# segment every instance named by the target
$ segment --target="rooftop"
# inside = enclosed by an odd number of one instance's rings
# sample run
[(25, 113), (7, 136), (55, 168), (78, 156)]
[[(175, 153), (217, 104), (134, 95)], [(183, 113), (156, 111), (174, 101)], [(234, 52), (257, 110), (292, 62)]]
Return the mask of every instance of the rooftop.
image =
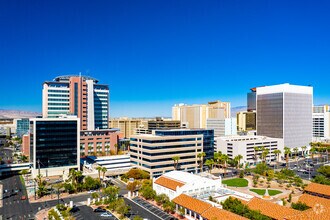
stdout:
[(207, 179), (206, 177), (202, 177), (188, 172), (180, 171), (170, 171), (172, 172), (168, 172), (162, 175), (164, 177), (166, 177), (173, 180), (181, 182), (185, 184), (186, 183), (190, 183), (198, 181), (202, 181)]
[(229, 211), (214, 207), (212, 207), (208, 209), (203, 213), (202, 212), (202, 217), (207, 219), (210, 220), (218, 219), (235, 220), (242, 220), (247, 219), (247, 218), (240, 216)]
[(75, 74), (71, 74), (73, 75), (66, 75), (58, 76), (53, 79), (53, 81), (55, 81), (59, 82), (68, 80), (72, 77), (81, 77), (85, 79), (86, 80), (93, 80), (96, 84), (98, 81), (98, 80), (92, 77), (88, 76), (79, 75)]
[(302, 212), (294, 209), (279, 205), (275, 203), (268, 201), (255, 197), (254, 198), (250, 200), (247, 204), (248, 207), (253, 210), (259, 210), (261, 214), (265, 215), (274, 219), (285, 219), (286, 216), (291, 216), (296, 215), (301, 213)]
[(207, 210), (208, 209), (212, 207), (212, 205), (208, 203), (204, 202), (200, 200), (189, 196), (184, 194), (181, 194), (172, 200), (173, 202), (177, 204), (193, 211), (199, 214), (201, 214)]
[(304, 193), (306, 194), (304, 194), (300, 196), (298, 201), (305, 203), (308, 206), (312, 208), (315, 206), (320, 205), (322, 205), (330, 208), (330, 199), (323, 198), (316, 196), (311, 195)]
[(316, 194), (321, 194), (325, 195), (330, 196), (330, 186), (316, 183), (310, 183), (304, 190), (309, 192), (318, 193)]
[(174, 180), (163, 176), (159, 177), (155, 182), (157, 184), (165, 187), (170, 189), (174, 191), (176, 191), (177, 187), (181, 187), (181, 186), (185, 185), (185, 183)]

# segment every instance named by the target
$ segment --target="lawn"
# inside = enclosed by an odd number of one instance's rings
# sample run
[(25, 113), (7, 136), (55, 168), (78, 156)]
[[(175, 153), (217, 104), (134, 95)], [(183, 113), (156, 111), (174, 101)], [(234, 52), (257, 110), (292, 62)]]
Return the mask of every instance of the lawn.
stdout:
[(228, 185), (226, 186), (239, 187), (244, 187), (248, 186), (248, 181), (246, 179), (242, 178), (232, 178), (234, 179), (223, 180), (222, 183)]
[[(254, 192), (260, 195), (264, 195), (265, 193), (265, 189), (250, 189), (250, 191)], [(268, 190), (269, 195), (272, 196), (282, 193), (282, 191), (276, 190)]]

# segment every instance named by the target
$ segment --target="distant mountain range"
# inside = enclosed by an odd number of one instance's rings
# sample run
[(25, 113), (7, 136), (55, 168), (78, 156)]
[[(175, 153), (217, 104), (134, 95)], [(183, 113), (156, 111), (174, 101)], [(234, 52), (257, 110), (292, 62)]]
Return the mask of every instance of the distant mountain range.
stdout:
[(41, 113), (37, 112), (26, 111), (22, 110), (10, 110), (0, 109), (0, 118), (32, 118), (41, 115)]
[(247, 109), (247, 106), (238, 106), (236, 107), (232, 107), (231, 110), (231, 117), (235, 117), (236, 119), (236, 116), (237, 112), (244, 111), (248, 110)]

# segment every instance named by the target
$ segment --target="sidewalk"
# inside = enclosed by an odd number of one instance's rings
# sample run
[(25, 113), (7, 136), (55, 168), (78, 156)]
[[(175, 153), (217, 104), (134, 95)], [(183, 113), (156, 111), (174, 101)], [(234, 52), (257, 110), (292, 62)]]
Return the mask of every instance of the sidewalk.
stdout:
[(42, 210), (41, 210), (38, 212), (37, 213), (35, 216), (35, 219), (38, 220), (42, 220), (46, 219), (47, 220), (48, 218), (48, 211), (52, 208), (47, 208)]
[[(57, 194), (53, 194), (51, 197), (51, 195), (47, 195), (40, 198), (38, 198), (35, 200), (34, 196), (29, 197), (29, 202), (31, 203), (35, 203), (48, 201), (57, 199)], [(74, 194), (65, 193), (61, 193), (59, 197), (61, 198), (59, 199), (69, 198), (70, 196), (70, 198), (82, 195), (85, 195), (89, 193), (86, 192), (82, 192)]]

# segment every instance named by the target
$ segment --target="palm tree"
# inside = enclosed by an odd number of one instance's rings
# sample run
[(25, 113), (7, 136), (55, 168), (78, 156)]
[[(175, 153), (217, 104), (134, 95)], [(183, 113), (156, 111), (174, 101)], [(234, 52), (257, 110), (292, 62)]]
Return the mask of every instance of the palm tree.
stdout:
[(317, 151), (317, 148), (314, 146), (312, 146), (310, 150), (310, 154), (312, 158), (312, 161), (314, 159), (314, 155)]
[(284, 153), (286, 156), (286, 165), (288, 169), (289, 161), (289, 154), (291, 153), (291, 149), (287, 147), (284, 147)]
[(71, 180), (71, 183), (74, 187), (75, 183), (77, 174), (76, 170), (72, 168), (72, 169), (69, 170), (69, 180)]
[(281, 153), (282, 152), (278, 149), (274, 150), (273, 153), (277, 155), (277, 165), (279, 162), (279, 156)]
[(243, 159), (243, 156), (239, 154), (240, 155), (235, 156), (234, 160), (237, 161), (237, 169), (239, 169), (240, 165), (240, 160)]
[(299, 152), (298, 147), (294, 147), (296, 148), (293, 148), (293, 150), (295, 154), (295, 158), (297, 163), (298, 163), (298, 150)]
[(258, 157), (258, 152), (259, 152), (261, 148), (259, 146), (255, 146), (254, 148), (255, 154), (255, 159), (257, 165)]
[(100, 166), (96, 167), (96, 169), (98, 172), (100, 183), (101, 181), (100, 176), (102, 169), (102, 168), (103, 167)]
[(105, 178), (105, 173), (107, 172), (107, 168), (106, 167), (102, 167), (101, 170), (101, 171), (103, 174), (103, 182)]
[(220, 158), (222, 153), (221, 152), (220, 150), (219, 152), (215, 152), (214, 155), (214, 160), (217, 165), (221, 164), (220, 163)]
[(210, 174), (211, 172), (214, 164), (214, 160), (212, 159), (208, 159), (205, 161), (205, 165), (208, 166), (209, 170)]
[(200, 172), (203, 172), (203, 160), (206, 155), (205, 152), (202, 152), (198, 153), (197, 157), (199, 158), (200, 162)]
[(173, 156), (172, 159), (174, 163), (174, 167), (176, 171), (178, 169), (178, 165), (180, 157), (178, 156)]
[(221, 160), (224, 164), (224, 176), (226, 174), (227, 162), (229, 158), (228, 155), (224, 154), (221, 155)]
[(262, 149), (262, 151), (261, 155), (263, 163), (266, 163), (267, 156), (269, 153), (269, 149), (265, 149), (265, 147), (262, 147), (261, 151)]
[(303, 156), (305, 159), (305, 152), (307, 148), (306, 146), (302, 146), (301, 148), (303, 152)]

